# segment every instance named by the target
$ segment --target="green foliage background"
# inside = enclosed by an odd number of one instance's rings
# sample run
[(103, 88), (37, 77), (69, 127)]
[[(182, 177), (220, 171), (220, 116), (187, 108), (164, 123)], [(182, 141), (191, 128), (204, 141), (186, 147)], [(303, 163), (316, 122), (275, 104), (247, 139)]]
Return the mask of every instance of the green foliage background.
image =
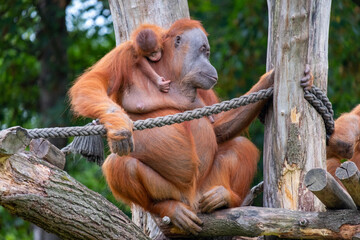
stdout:
[[(189, 7), (192, 18), (201, 20), (208, 33), (211, 47), (211, 61), (219, 72), (219, 82), (215, 88), (221, 99), (225, 100), (244, 94), (258, 79), (265, 71), (268, 19), (266, 1), (200, 0), (189, 0)], [(38, 60), (41, 53), (39, 49), (45, 43), (36, 37), (42, 23), (33, 0), (14, 0), (0, 2), (0, 50), (0, 129), (16, 125), (20, 125), (29, 128), (40, 127), (39, 97), (41, 93), (38, 87), (38, 78), (42, 69)], [(329, 43), (329, 80), (328, 95), (333, 104), (336, 116), (351, 109), (359, 103), (360, 85), (360, 7), (352, 1), (332, 1)], [(107, 1), (87, 5), (74, 14), (67, 13), (68, 34), (67, 39), (67, 56), (69, 64), (69, 70), (68, 79), (54, 80), (61, 81), (69, 87), (75, 78), (115, 46), (114, 36)], [(102, 194), (114, 202), (102, 176), (100, 168), (93, 164), (86, 162), (78, 156), (69, 156), (66, 168), (70, 174), (90, 188)], [(0, 206), (0, 239), (32, 239), (30, 224), (18, 218), (12, 216)], [(74, 124), (83, 124), (85, 120), (76, 120), (68, 116), (68, 102), (63, 102), (50, 110), (54, 118), (70, 120)], [(249, 129), (249, 135), (258, 147), (262, 149), (263, 127), (257, 120)], [(262, 164), (260, 163), (257, 177), (254, 182), (262, 181)], [(129, 208), (119, 203), (115, 203), (129, 215)], [(97, 24), (97, 18), (103, 18), (103, 23)], [(257, 204), (262, 204), (260, 199)]]

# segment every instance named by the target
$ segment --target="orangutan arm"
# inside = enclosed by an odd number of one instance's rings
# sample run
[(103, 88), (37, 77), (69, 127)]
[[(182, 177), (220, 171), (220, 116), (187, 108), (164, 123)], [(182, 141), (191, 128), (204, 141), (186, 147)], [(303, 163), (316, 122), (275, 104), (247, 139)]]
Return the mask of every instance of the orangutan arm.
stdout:
[[(214, 129), (218, 142), (223, 142), (232, 138), (238, 135), (247, 128), (250, 124), (257, 116), (266, 103), (266, 99), (249, 105), (243, 106), (239, 108), (226, 112), (215, 118)], [(271, 70), (262, 76), (258, 82), (246, 94), (259, 91), (259, 90), (266, 89), (273, 86), (274, 76), (274, 72)]]
[(77, 80), (69, 92), (72, 108), (75, 114), (87, 117), (98, 118), (102, 124), (104, 124), (107, 130), (107, 136), (112, 151), (121, 155), (127, 154), (133, 149), (132, 132), (132, 122), (121, 107), (108, 96), (107, 92), (109, 88), (110, 79), (116, 76), (113, 71), (113, 66), (117, 64), (116, 59), (118, 49), (115, 49), (105, 56), (96, 64), (81, 76)]

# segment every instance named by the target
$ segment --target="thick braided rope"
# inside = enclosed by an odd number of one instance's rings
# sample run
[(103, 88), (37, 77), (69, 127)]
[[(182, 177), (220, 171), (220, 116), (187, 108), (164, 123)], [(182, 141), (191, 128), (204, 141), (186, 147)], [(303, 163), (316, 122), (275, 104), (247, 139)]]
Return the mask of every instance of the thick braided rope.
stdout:
[(316, 110), (322, 117), (324, 121), (326, 131), (327, 139), (328, 141), (330, 137), (334, 130), (334, 126), (333, 111), (331, 102), (329, 100), (325, 94), (318, 88), (314, 86), (311, 86), (313, 87), (309, 90), (304, 89), (304, 97)]
[(329, 114), (334, 115), (333, 108), (332, 110), (332, 105), (331, 103), (324, 92), (319, 88), (315, 86), (312, 86), (311, 90), (310, 90), (316, 97), (318, 99), (325, 105), (328, 110)]
[[(134, 122), (133, 130), (141, 130), (173, 124), (200, 118), (204, 116), (208, 116), (243, 106), (271, 97), (273, 93), (273, 88), (266, 89), (236, 98), (209, 106), (171, 115), (143, 120), (139, 120)], [(103, 125), (89, 125), (81, 127), (64, 127), (29, 129), (28, 131), (31, 138), (63, 138), (73, 136), (105, 135), (106, 131)]]
[[(226, 101), (209, 106), (166, 116), (135, 121), (134, 124), (133, 130), (141, 130), (184, 122), (184, 121), (188, 121), (230, 110), (266, 99), (272, 96), (273, 92), (273, 87), (266, 89)], [(72, 136), (106, 135), (106, 128), (102, 125), (85, 125), (87, 126), (45, 128), (28, 130), (29, 134), (31, 138), (64, 138)], [(309, 103), (317, 110), (324, 120), (328, 139), (334, 129), (333, 110), (330, 102), (325, 94), (320, 89), (313, 87), (309, 90), (304, 90), (305, 92), (304, 96)]]
[(263, 100), (268, 98), (272, 96), (273, 92), (273, 87), (266, 89), (236, 98), (209, 106), (179, 113), (162, 117), (152, 118), (141, 120), (134, 122), (134, 130), (140, 130), (168, 125), (172, 125), (173, 124), (200, 118), (204, 116), (208, 116), (233, 109)]
[(100, 135), (105, 135), (106, 131), (103, 125), (89, 125), (85, 126), (65, 127), (44, 128), (40, 128), (30, 129), (27, 130), (31, 138), (65, 138), (73, 136), (79, 136)]

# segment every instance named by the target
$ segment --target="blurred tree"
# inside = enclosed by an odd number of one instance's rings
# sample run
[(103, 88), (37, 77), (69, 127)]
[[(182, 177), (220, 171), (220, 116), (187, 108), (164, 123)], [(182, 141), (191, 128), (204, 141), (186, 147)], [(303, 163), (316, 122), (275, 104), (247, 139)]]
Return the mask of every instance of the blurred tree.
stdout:
[[(8, 2), (5, 8), (10, 10), (12, 14), (7, 15), (7, 23), (4, 28), (13, 29), (23, 26), (27, 32), (14, 32), (21, 35), (25, 46), (23, 50), (36, 58), (38, 66), (38, 74), (31, 79), (32, 83), (36, 80), (38, 88), (37, 95), (30, 95), (28, 99), (39, 99), (36, 103), (37, 107), (31, 110), (38, 111), (40, 118), (39, 125), (44, 127), (65, 125), (69, 118), (59, 117), (59, 108), (64, 110), (66, 92), (66, 88), (68, 80), (68, 62), (67, 58), (68, 36), (65, 21), (65, 11), (71, 0), (38, 0), (36, 1), (28, 1)], [(59, 239), (54, 235), (48, 234), (35, 226), (34, 229), (34, 237), (36, 240), (45, 239)], [(52, 142), (60, 148), (66, 146), (67, 139), (53, 139)], [(19, 44), (10, 41), (11, 45), (9, 49), (16, 48)], [(30, 26), (27, 19), (29, 15), (34, 20)], [(14, 112), (19, 111), (18, 106), (14, 106)], [(26, 3), (30, 8), (24, 7)], [(17, 71), (12, 73), (17, 76)], [(24, 18), (18, 18), (21, 14)], [(27, 76), (22, 76), (25, 80)], [(11, 92), (12, 88), (7, 90)], [(21, 2), (24, 4), (16, 4)]]
[(267, 6), (266, 1), (226, 1), (220, 0), (206, 1), (194, 0), (189, 2), (190, 14), (192, 18), (201, 20), (205, 28), (209, 34), (209, 39), (211, 47), (211, 60), (218, 71), (219, 77), (219, 81), (215, 88), (220, 97), (224, 99), (232, 98), (240, 95), (244, 93), (253, 85), (257, 82), (259, 76), (265, 72), (267, 37), (267, 25), (268, 21), (267, 14)]
[(37, 99), (39, 92), (36, 87), (40, 69), (40, 63), (38, 62), (35, 44), (36, 33), (40, 20), (35, 7), (30, 1), (26, 0), (14, 0), (0, 3), (0, 14), (1, 18), (0, 25), (1, 36), (0, 43), (1, 47), (0, 66), (0, 82), (1, 90), (0, 105), (3, 106), (0, 110), (0, 122), (2, 128), (14, 125), (19, 125), (28, 126), (31, 122), (35, 123), (36, 115), (35, 113), (38, 108), (38, 104)]
[(336, 117), (338, 117), (341, 113), (349, 111), (358, 104), (360, 104), (360, 73), (359, 69), (360, 63), (360, 6), (354, 2), (360, 3), (357, 1), (332, 1), (332, 5), (329, 42), (329, 71), (328, 94), (331, 101), (332, 101)]

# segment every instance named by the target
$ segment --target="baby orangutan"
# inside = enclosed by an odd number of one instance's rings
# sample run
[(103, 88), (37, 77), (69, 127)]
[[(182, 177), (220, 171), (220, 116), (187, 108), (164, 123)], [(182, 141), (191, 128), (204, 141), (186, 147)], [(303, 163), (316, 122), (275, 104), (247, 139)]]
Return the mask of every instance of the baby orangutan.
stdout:
[(136, 63), (146, 77), (150, 79), (157, 87), (160, 91), (165, 93), (169, 92), (170, 86), (170, 80), (166, 80), (165, 78), (158, 75), (149, 63), (154, 63), (160, 61), (162, 54), (163, 47), (162, 44), (162, 37), (164, 30), (156, 25), (144, 24), (139, 27), (132, 35), (133, 43), (135, 51), (137, 55), (137, 59)]

